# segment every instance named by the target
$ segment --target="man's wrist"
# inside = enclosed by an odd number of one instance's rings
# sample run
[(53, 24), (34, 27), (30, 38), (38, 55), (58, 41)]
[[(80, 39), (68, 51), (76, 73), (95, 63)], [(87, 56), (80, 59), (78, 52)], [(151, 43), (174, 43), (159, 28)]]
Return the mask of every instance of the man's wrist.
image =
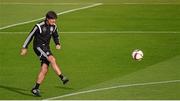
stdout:
[(28, 49), (26, 47), (22, 47), (22, 49)]
[(27, 49), (27, 46), (24, 46), (23, 44), (22, 49)]
[(60, 43), (55, 44), (58, 45), (60, 45)]

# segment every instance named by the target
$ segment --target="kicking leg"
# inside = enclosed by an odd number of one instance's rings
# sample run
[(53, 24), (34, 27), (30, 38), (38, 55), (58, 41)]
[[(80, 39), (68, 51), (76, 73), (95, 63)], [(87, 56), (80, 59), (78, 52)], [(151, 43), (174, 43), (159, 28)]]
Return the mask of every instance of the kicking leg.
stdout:
[(49, 57), (48, 55), (48, 60), (51, 64), (54, 71), (55, 71), (57, 75), (61, 75), (62, 73), (59, 67), (56, 62), (56, 58), (55, 60), (54, 56), (50, 55)]
[(59, 66), (57, 65), (56, 60), (54, 56), (50, 55), (49, 57), (48, 55), (48, 60), (51, 64), (53, 69), (56, 73), (61, 79), (63, 82), (63, 84), (66, 84), (69, 80), (65, 77), (63, 75), (61, 71)]

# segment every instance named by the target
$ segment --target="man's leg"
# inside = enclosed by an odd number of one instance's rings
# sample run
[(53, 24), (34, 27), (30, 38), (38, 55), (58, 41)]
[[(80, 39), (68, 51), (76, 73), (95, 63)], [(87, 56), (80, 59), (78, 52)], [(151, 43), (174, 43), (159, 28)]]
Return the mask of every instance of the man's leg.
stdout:
[(63, 82), (63, 84), (66, 84), (69, 80), (65, 77), (63, 75), (60, 69), (60, 68), (56, 62), (56, 60), (54, 56), (50, 55), (49, 57), (48, 55), (48, 60), (51, 64), (53, 69), (56, 73), (61, 79)]
[(59, 67), (56, 62), (56, 58), (55, 60), (54, 56), (50, 55), (49, 57), (48, 55), (48, 60), (51, 64), (54, 71), (55, 71), (57, 75), (61, 75), (62, 73)]
[(41, 68), (37, 78), (36, 85), (35, 86), (31, 91), (34, 95), (39, 96), (40, 96), (39, 85), (40, 87), (40, 85), (43, 81), (48, 71), (48, 65), (44, 63), (41, 65)]
[(44, 63), (42, 65), (39, 73), (38, 76), (36, 83), (41, 84), (43, 81), (48, 71), (48, 65)]

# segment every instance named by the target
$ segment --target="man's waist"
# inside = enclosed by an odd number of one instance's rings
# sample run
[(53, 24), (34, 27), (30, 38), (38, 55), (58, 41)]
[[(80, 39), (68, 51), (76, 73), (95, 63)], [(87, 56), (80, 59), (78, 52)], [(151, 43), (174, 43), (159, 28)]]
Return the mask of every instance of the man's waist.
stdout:
[(40, 44), (34, 44), (33, 46), (34, 48), (39, 47), (48, 47), (49, 48), (50, 47), (49, 44), (42, 43)]

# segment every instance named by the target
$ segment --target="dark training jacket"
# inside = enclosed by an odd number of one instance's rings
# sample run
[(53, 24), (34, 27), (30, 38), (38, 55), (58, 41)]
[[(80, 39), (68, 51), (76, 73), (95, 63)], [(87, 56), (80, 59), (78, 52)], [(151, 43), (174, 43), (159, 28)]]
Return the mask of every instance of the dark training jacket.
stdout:
[(56, 25), (47, 25), (45, 21), (43, 21), (39, 23), (34, 26), (34, 27), (26, 39), (23, 45), (23, 48), (28, 48), (28, 46), (32, 40), (34, 36), (33, 45), (34, 48), (38, 47), (43, 46), (49, 47), (51, 36), (52, 36), (54, 41), (56, 45), (60, 44), (58, 32), (57, 27)]

